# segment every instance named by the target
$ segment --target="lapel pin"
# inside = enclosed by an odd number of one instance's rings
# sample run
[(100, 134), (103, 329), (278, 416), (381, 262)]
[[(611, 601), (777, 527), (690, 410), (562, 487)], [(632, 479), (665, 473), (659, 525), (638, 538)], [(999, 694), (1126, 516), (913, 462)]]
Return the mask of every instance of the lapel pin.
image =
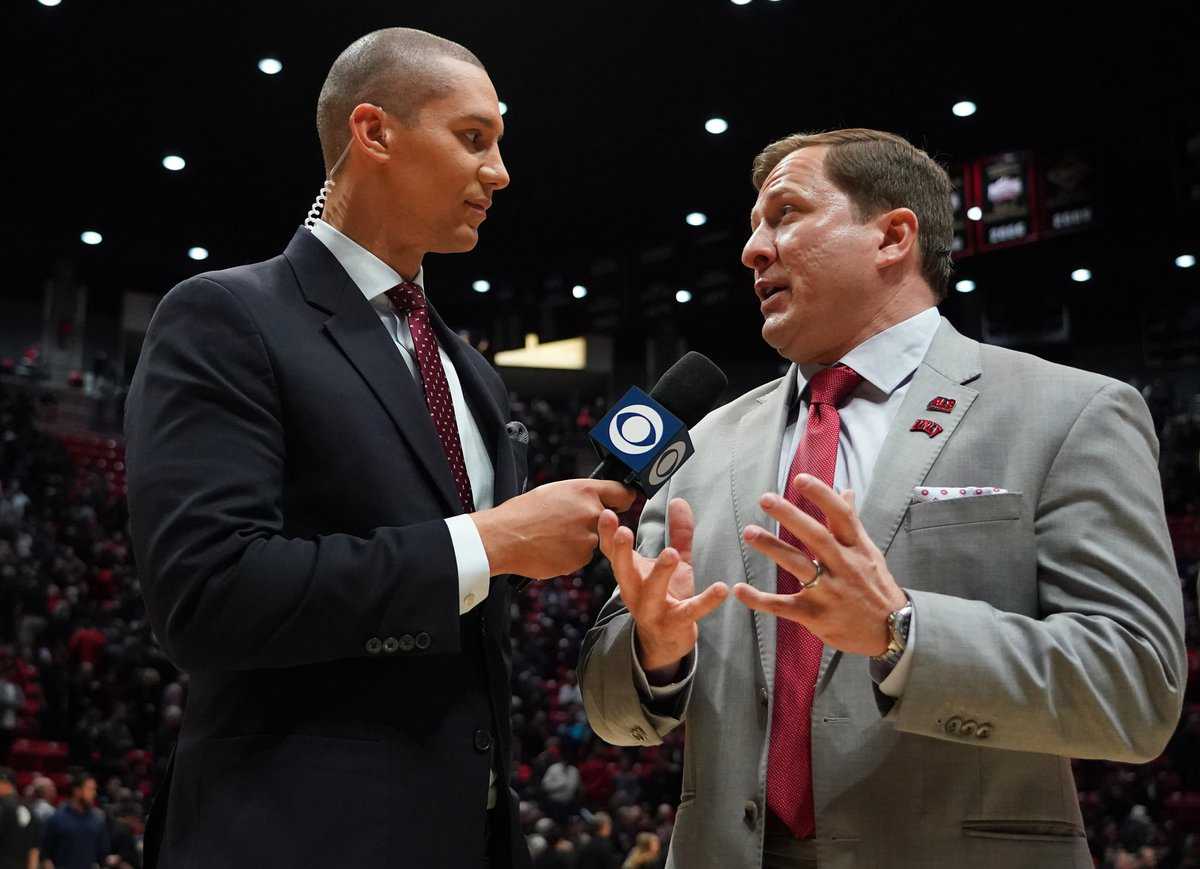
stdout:
[(957, 400), (941, 396), (937, 396), (928, 403), (927, 411), (936, 411), (946, 413), (951, 413), (956, 404)]
[(926, 434), (931, 438), (936, 437), (944, 430), (942, 426), (932, 420), (926, 419), (917, 419), (910, 430), (916, 432), (922, 432)]

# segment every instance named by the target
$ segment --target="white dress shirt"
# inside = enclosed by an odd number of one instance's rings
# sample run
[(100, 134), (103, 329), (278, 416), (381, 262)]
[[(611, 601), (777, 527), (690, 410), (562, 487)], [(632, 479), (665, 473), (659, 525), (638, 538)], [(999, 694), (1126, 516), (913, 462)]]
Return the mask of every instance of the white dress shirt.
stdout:
[[(836, 490), (852, 489), (860, 505), (868, 494), (874, 468), (890, 426), (903, 401), (913, 374), (925, 356), (940, 324), (940, 315), (936, 307), (931, 307), (867, 339), (846, 354), (840, 361), (862, 376), (863, 381), (838, 410), (840, 421), (839, 445), (833, 482)], [(797, 401), (782, 439), (777, 480), (779, 494), (786, 490), (787, 475), (806, 428), (808, 403), (805, 389), (809, 380), (825, 366), (817, 364), (797, 365)], [(916, 616), (911, 621), (905, 650), (896, 666), (879, 685), (881, 692), (899, 698), (907, 681), (916, 640)], [(650, 686), (635, 653), (635, 679), (644, 696), (657, 699), (673, 696), (687, 684), (695, 670), (694, 657), (689, 659), (685, 676), (670, 686)]]
[[(312, 229), (312, 234), (328, 248), (378, 314), (419, 388), (424, 391), (407, 316), (398, 316), (385, 293), (406, 279), (372, 253), (324, 221), (317, 219)], [(483, 510), (494, 506), (494, 469), (485, 443), (466, 401), (458, 375), (444, 348), (439, 346), (439, 355), (448, 383), (476, 509)], [(487, 597), (490, 584), (490, 566), (478, 529), (468, 514), (462, 514), (445, 520), (454, 549), (458, 574), (460, 614), (468, 612)], [(424, 291), (423, 267), (412, 280)]]

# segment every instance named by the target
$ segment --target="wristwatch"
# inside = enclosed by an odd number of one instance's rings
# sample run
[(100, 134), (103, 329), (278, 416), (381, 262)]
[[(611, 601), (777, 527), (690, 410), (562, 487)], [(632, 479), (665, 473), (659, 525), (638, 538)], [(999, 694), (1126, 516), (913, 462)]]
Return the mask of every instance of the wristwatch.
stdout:
[(913, 610), (913, 604), (909, 600), (903, 607), (889, 614), (887, 621), (889, 636), (889, 643), (887, 648), (881, 655), (871, 657), (871, 662), (879, 665), (889, 671), (898, 663), (906, 647)]

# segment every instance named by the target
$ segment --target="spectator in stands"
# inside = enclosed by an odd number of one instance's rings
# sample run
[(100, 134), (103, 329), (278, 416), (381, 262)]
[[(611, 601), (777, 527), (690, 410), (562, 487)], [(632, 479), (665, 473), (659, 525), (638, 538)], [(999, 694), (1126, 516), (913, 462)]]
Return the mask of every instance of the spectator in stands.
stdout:
[(0, 768), (0, 869), (36, 869), (41, 823), (33, 812), (18, 799), (15, 791), (12, 771)]
[(575, 869), (617, 869), (621, 862), (620, 854), (616, 849), (612, 840), (613, 826), (611, 817), (606, 812), (598, 812), (593, 817), (590, 840), (580, 849)]
[(624, 862), (622, 869), (659, 869), (662, 865), (661, 855), (662, 847), (661, 842), (655, 834), (644, 832), (638, 834), (636, 843)]
[(32, 798), (30, 804), (31, 810), (40, 822), (44, 825), (56, 811), (55, 806), (57, 799), (57, 789), (54, 783), (50, 778), (43, 776), (37, 776), (31, 783), (29, 787), (29, 793)]
[(92, 869), (94, 864), (104, 865), (111, 851), (108, 830), (104, 813), (95, 808), (97, 786), (95, 777), (82, 771), (71, 776), (70, 797), (55, 813), (47, 824), (41, 840), (41, 855), (46, 869)]

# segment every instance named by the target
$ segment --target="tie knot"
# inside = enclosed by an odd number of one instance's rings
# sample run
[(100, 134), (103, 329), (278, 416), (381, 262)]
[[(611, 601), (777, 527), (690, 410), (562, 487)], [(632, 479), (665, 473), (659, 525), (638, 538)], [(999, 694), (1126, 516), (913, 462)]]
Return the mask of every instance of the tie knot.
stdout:
[(426, 306), (426, 301), (421, 287), (411, 281), (404, 281), (386, 292), (396, 311), (403, 314)]
[(841, 363), (817, 372), (810, 381), (810, 404), (826, 404), (838, 408), (864, 379), (859, 374)]

